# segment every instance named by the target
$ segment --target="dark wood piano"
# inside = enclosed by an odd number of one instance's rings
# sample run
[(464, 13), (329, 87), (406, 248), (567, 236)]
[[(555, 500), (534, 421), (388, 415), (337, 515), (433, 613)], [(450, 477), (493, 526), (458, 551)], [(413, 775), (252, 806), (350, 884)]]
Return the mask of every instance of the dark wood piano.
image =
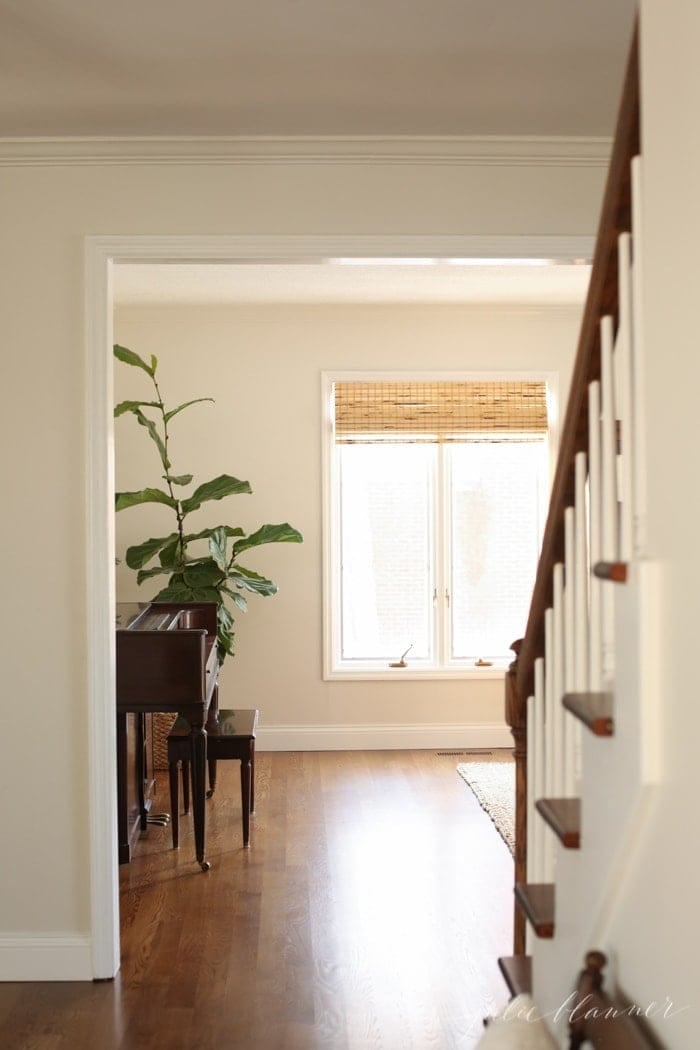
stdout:
[(148, 773), (145, 742), (145, 718), (155, 712), (175, 712), (185, 717), (192, 727), (191, 746), (192, 795), (196, 858), (204, 871), (211, 867), (205, 857), (205, 803), (206, 723), (209, 709), (217, 710), (218, 664), (216, 641), (217, 621), (217, 603), (174, 603), (153, 602), (117, 604), (116, 660), (117, 751), (120, 861), (128, 861), (135, 827), (144, 830), (148, 821)]

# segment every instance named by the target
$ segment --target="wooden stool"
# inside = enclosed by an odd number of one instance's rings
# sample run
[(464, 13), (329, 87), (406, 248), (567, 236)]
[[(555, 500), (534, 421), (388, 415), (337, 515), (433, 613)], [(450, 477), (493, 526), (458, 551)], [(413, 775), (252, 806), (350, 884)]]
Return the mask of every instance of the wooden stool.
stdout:
[[(256, 728), (259, 714), (258, 709), (242, 710), (220, 709), (206, 725), (209, 784), (207, 799), (213, 795), (216, 784), (216, 768), (218, 760), (231, 759), (240, 759), (243, 846), (249, 849), (250, 827), (250, 815), (254, 810), (254, 769)], [(178, 717), (168, 737), (167, 741), (171, 807), (171, 823), (173, 848), (179, 845), (179, 806), (178, 763), (181, 763), (182, 773), (184, 812), (189, 812), (190, 736), (190, 725), (184, 718)]]

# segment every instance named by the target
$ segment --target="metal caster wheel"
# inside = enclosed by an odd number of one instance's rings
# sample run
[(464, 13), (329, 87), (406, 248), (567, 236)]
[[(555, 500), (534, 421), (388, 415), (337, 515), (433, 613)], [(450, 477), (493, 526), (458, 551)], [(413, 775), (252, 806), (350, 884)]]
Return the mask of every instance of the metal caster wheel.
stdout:
[(211, 869), (211, 864), (209, 861), (205, 860), (200, 863), (200, 864), (202, 871), (207, 871)]

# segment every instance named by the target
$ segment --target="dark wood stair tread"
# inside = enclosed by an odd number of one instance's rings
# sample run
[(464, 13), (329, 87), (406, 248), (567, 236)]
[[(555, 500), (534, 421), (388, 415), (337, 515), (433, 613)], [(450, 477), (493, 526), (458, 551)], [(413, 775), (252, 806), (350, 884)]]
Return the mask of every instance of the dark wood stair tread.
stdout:
[(537, 810), (546, 822), (553, 830), (565, 847), (577, 850), (580, 846), (581, 814), (581, 802), (579, 798), (558, 798), (556, 799), (538, 799), (535, 804)]
[(627, 581), (628, 567), (626, 562), (598, 562), (593, 567), (593, 573), (597, 578), (618, 583), (624, 583)]
[(554, 884), (535, 884), (515, 883), (515, 894), (518, 904), (530, 923), (537, 936), (543, 939), (551, 939), (554, 935)]
[(578, 718), (597, 736), (610, 737), (614, 734), (613, 707), (613, 697), (611, 693), (597, 692), (585, 692), (583, 693), (566, 693), (563, 698), (563, 706), (570, 712)]
[(512, 997), (522, 994), (530, 994), (532, 989), (532, 957), (525, 955), (517, 955), (508, 957), (500, 957), (497, 963)]

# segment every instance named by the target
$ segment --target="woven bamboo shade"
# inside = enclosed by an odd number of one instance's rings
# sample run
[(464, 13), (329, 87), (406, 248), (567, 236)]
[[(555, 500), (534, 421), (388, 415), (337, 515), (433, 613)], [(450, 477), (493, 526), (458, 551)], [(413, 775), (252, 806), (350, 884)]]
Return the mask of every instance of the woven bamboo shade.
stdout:
[(481, 439), (494, 440), (516, 434), (544, 434), (547, 430), (546, 391), (544, 382), (485, 382), (336, 382), (335, 387), (335, 426), (337, 443), (370, 442), (380, 440), (403, 442), (445, 442)]

